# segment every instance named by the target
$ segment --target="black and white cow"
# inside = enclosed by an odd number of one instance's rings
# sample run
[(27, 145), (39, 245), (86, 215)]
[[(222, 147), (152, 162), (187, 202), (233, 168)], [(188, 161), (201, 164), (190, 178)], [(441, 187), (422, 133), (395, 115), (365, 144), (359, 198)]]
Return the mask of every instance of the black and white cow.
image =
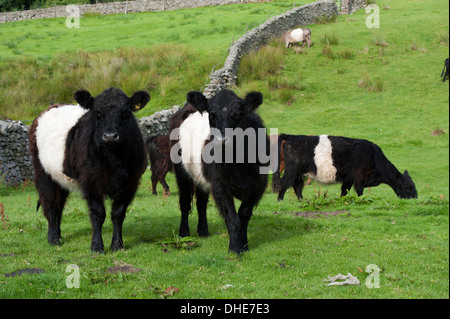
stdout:
[(39, 195), (39, 202), (43, 208), (44, 214), (48, 221), (48, 243), (53, 244), (61, 244), (60, 224), (65, 203), (70, 192), (76, 190), (81, 192), (88, 204), (93, 231), (92, 235), (91, 250), (95, 252), (103, 252), (104, 247), (101, 232), (105, 217), (104, 199), (106, 195), (113, 200), (111, 216), (113, 224), (113, 233), (111, 247), (113, 251), (123, 249), (122, 228), (127, 208), (134, 196), (147, 163), (146, 148), (135, 118), (132, 112), (143, 108), (151, 98), (147, 92), (139, 91), (130, 98), (119, 89), (109, 88), (94, 98), (88, 91), (82, 90), (78, 91), (73, 95), (78, 105), (53, 105), (38, 116), (33, 122), (29, 131), (29, 146), (33, 161), (36, 187)]
[[(248, 250), (247, 228), (253, 209), (262, 197), (267, 184), (267, 174), (260, 174), (260, 169), (263, 165), (258, 157), (255, 161), (249, 159), (249, 140), (244, 142), (243, 154), (236, 152), (237, 141), (230, 143), (233, 139), (226, 135), (226, 130), (239, 128), (243, 130), (251, 130), (264, 129), (264, 143), (256, 142), (256, 152), (264, 147), (264, 152), (269, 150), (269, 141), (262, 120), (254, 111), (263, 102), (261, 93), (253, 92), (246, 95), (245, 99), (241, 99), (231, 90), (222, 90), (209, 100), (201, 92), (188, 92), (186, 105), (173, 116), (170, 124), (172, 145), (171, 156), (174, 166), (179, 192), (180, 209), (182, 214), (179, 232), (180, 237), (189, 236), (188, 218), (194, 191), (197, 199), (197, 208), (199, 217), (197, 230), (200, 236), (209, 236), (206, 214), (207, 200), (211, 192), (220, 213), (224, 218), (229, 235), (229, 251), (239, 253)], [(206, 160), (205, 149), (213, 145), (218, 146), (214, 151), (226, 150), (220, 155), (221, 161)], [(233, 148), (232, 158), (225, 159), (228, 147)], [(241, 204), (237, 213), (235, 207), (234, 198), (241, 200)], [(213, 128), (217, 131), (219, 136), (211, 137)], [(243, 155), (242, 162), (237, 159), (237, 155)], [(174, 161), (174, 155), (179, 155), (179, 159)]]
[[(281, 186), (277, 200), (283, 200), (285, 192), (289, 187), (293, 187), (298, 198), (302, 198), (303, 180), (305, 174), (319, 182), (325, 184), (342, 183), (341, 196), (345, 196), (353, 185), (358, 196), (362, 196), (364, 187), (372, 187), (384, 183), (390, 186), (400, 198), (417, 198), (417, 192), (414, 183), (406, 170), (402, 175), (385, 156), (380, 148), (375, 144), (366, 140), (324, 135), (318, 136), (288, 135), (282, 134), (279, 138), (279, 146), (283, 141), (284, 150), (285, 172), (280, 182)], [(274, 173), (274, 178), (280, 178), (278, 173)]]

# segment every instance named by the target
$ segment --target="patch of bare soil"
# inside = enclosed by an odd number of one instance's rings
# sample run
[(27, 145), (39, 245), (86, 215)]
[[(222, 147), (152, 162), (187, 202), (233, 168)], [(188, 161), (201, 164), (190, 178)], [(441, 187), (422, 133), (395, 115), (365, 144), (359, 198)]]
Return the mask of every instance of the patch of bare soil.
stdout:
[(323, 217), (327, 218), (331, 216), (336, 216), (341, 214), (345, 214), (350, 215), (352, 214), (346, 210), (340, 210), (336, 211), (313, 211), (295, 212), (294, 215), (297, 216), (311, 218), (316, 218)]
[(106, 271), (108, 273), (114, 274), (121, 273), (131, 273), (140, 272), (141, 270), (142, 269), (134, 268), (133, 266), (122, 261), (120, 261), (119, 264), (113, 267), (109, 267)]

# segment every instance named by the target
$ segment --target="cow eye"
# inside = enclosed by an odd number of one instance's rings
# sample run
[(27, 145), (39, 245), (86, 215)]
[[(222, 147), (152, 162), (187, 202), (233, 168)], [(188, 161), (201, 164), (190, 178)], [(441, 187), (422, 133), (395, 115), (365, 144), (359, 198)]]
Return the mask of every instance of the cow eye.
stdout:
[(100, 119), (98, 120), (102, 119), (103, 115), (100, 111), (96, 111), (96, 115), (97, 119)]

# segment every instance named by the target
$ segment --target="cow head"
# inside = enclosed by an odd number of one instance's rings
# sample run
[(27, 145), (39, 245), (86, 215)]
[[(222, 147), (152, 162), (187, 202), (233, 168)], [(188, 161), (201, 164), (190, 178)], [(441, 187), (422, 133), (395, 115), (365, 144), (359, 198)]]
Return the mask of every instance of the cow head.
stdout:
[(228, 128), (234, 129), (238, 127), (242, 127), (244, 119), (257, 108), (262, 104), (263, 98), (261, 93), (257, 92), (248, 93), (244, 99), (239, 98), (232, 90), (222, 90), (209, 100), (200, 92), (189, 92), (187, 95), (187, 101), (196, 108), (200, 112), (208, 111), (210, 127), (219, 130), (225, 142), (225, 129)]
[(131, 113), (141, 109), (150, 101), (150, 95), (144, 91), (139, 91), (135, 93), (130, 97), (117, 88), (109, 88), (104, 91), (95, 97), (92, 97), (88, 91), (84, 90), (79, 90), (74, 94), (74, 98), (80, 106), (91, 111), (91, 115), (95, 120), (96, 124), (95, 129), (97, 135), (95, 139), (103, 144), (112, 145), (122, 142), (131, 121), (135, 121), (134, 117)]
[(408, 199), (413, 198), (417, 198), (417, 191), (414, 183), (412, 179), (409, 175), (407, 171), (405, 170), (403, 174), (398, 177), (396, 190), (396, 194), (401, 198)]

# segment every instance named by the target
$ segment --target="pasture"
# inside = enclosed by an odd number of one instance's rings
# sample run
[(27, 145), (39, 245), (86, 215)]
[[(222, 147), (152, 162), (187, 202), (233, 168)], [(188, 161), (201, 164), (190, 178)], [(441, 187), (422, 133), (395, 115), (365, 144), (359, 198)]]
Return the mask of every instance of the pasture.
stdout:
[[(15, 188), (0, 185), (0, 298), (35, 298), (52, 299), (81, 298), (159, 298), (174, 299), (265, 298), (287, 299), (372, 298), (376, 299), (449, 298), (449, 81), (442, 83), (439, 76), (448, 55), (449, 1), (379, 1), (375, 2), (380, 8), (380, 29), (368, 29), (365, 24), (366, 15), (363, 9), (349, 16), (338, 16), (335, 21), (310, 25), (313, 45), (301, 52), (284, 48), (284, 43), (277, 41), (243, 58), (235, 90), (241, 97), (251, 90), (263, 92), (264, 100), (258, 111), (268, 128), (278, 128), (279, 133), (314, 135), (326, 134), (368, 139), (380, 146), (387, 157), (402, 173), (406, 168), (417, 186), (418, 199), (399, 199), (386, 184), (366, 190), (359, 198), (352, 189), (346, 197), (339, 197), (341, 185), (322, 185), (314, 182), (304, 188), (302, 201), (297, 200), (291, 188), (282, 202), (269, 188), (256, 208), (248, 227), (249, 251), (238, 256), (227, 252), (229, 238), (225, 225), (211, 198), (208, 205), (209, 238), (200, 238), (195, 231), (197, 216), (195, 204), (190, 219), (192, 237), (181, 238), (177, 236), (180, 218), (177, 189), (174, 174), (167, 174), (172, 196), (164, 197), (160, 183), (157, 197), (151, 194), (150, 171), (145, 172), (135, 199), (129, 207), (123, 227), (124, 251), (110, 252), (112, 224), (108, 213), (103, 229), (105, 254), (90, 253), (91, 227), (85, 201), (77, 194), (72, 194), (66, 204), (61, 225), (62, 246), (50, 246), (47, 242), (47, 222), (41, 211), (35, 213), (37, 194), (31, 181)], [(19, 47), (31, 42), (31, 35), (13, 48), (1, 45), (2, 100), (13, 92), (33, 90), (23, 82), (8, 82), (7, 74), (14, 78), (10, 64), (26, 69), (31, 65), (36, 70), (53, 67), (65, 58), (77, 56), (80, 64), (94, 53), (98, 62), (119, 56), (123, 52), (145, 52), (156, 47), (184, 48), (190, 55), (193, 66), (205, 65), (188, 87), (177, 85), (174, 101), (181, 102), (188, 90), (198, 90), (229, 44), (237, 29), (189, 37), (188, 33), (202, 32), (204, 26), (214, 22), (214, 28), (245, 28), (241, 21), (255, 21), (293, 3), (288, 1), (278, 1), (273, 3), (204, 8), (174, 12), (137, 14), (129, 24), (121, 22), (124, 16), (90, 17), (86, 19), (90, 29), (74, 46), (62, 45), (47, 33), (57, 32), (55, 26), (61, 19), (40, 20), (0, 25), (0, 38), (13, 40), (10, 30), (36, 26), (42, 36), (36, 51), (25, 57), (27, 50)], [(158, 42), (146, 42), (131, 34), (141, 34), (139, 19), (162, 19), (156, 25), (162, 28), (184, 22), (183, 15), (192, 15), (193, 22), (179, 31), (178, 39), (159, 38)], [(30, 119), (49, 102), (41, 95), (28, 109), (15, 113), (10, 104), (1, 106), (0, 113), (18, 119)], [(339, 273), (357, 276), (360, 286), (326, 286), (324, 279)], [(124, 90), (149, 89), (152, 97), (147, 107), (162, 108), (160, 86), (144, 87), (139, 83)], [(73, 263), (79, 268), (79, 288), (68, 288), (67, 281)], [(374, 275), (365, 269), (373, 263), (379, 267), (379, 288), (367, 288)], [(115, 23), (120, 26), (119, 31), (105, 32), (95, 47), (98, 30)], [(97, 85), (98, 81), (85, 77), (85, 82), (73, 81), (74, 85)], [(149, 71), (137, 63), (130, 73)], [(174, 79), (194, 68), (186, 67)], [(91, 92), (97, 93), (105, 87), (95, 87)], [(86, 51), (77, 51), (84, 42)], [(105, 81), (102, 85), (121, 84)], [(45, 53), (48, 46), (57, 47)], [(24, 51), (15, 55), (13, 49)]]

